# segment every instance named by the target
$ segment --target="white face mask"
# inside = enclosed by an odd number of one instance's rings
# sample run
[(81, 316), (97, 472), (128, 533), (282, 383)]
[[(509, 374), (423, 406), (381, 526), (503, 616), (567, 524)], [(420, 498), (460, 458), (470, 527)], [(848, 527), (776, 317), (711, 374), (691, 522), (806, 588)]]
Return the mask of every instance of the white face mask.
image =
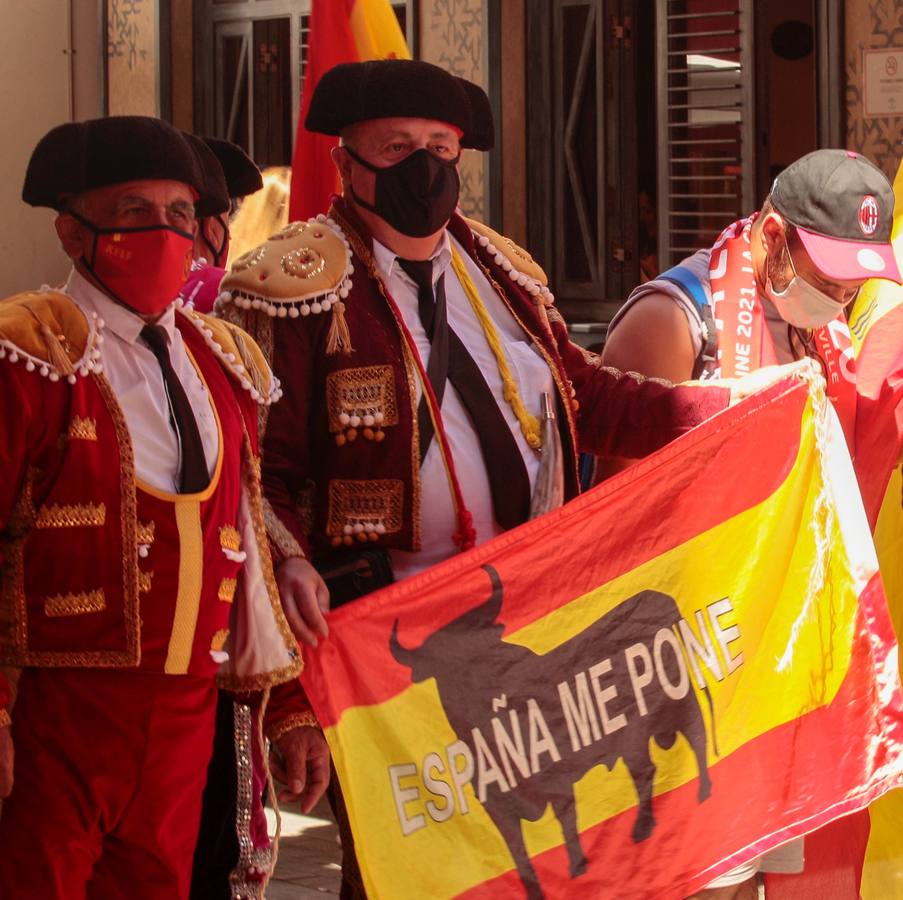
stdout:
[(774, 305), (782, 319), (794, 327), (809, 329), (823, 327), (838, 316), (846, 304), (837, 301), (812, 285), (797, 274), (788, 247), (787, 254), (794, 275), (783, 291), (776, 291), (771, 282), (770, 273), (766, 273), (765, 294)]

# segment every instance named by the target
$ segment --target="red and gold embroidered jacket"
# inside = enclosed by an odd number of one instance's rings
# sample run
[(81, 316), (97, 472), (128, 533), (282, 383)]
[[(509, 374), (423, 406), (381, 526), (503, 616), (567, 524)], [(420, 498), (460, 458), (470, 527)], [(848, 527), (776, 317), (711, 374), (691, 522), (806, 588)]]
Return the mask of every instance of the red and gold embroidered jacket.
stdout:
[(208, 389), (220, 427), (220, 453), (210, 488), (197, 495), (169, 495), (142, 484), (136, 478), (130, 437), (124, 416), (98, 362), (102, 322), (88, 319), (67, 295), (48, 291), (19, 295), (0, 303), (0, 467), (0, 666), (111, 666), (200, 675), (219, 673), (223, 685), (239, 690), (262, 688), (294, 678), (301, 669), (300, 653), (282, 613), (268, 551), (260, 495), (256, 400), (268, 402), (278, 396), (278, 386), (255, 343), (230, 324), (185, 310), (177, 310), (176, 323)]
[[(420, 548), (420, 483), (416, 404), (416, 352), (373, 263), (370, 237), (341, 199), (328, 216), (292, 224), (237, 260), (223, 282), (216, 309), (254, 335), (284, 386), (284, 399), (267, 414), (263, 451), (268, 534), (282, 556), (321, 551), (351, 541), (350, 536), (413, 552)], [(598, 359), (574, 345), (545, 285), (545, 275), (527, 253), (484, 226), (455, 215), (448, 230), (477, 263), (551, 368), (565, 415), (562, 432), (567, 462), (565, 477), (567, 498), (577, 494), (577, 450), (637, 457), (650, 453), (727, 405), (727, 389), (677, 388), (600, 367)]]

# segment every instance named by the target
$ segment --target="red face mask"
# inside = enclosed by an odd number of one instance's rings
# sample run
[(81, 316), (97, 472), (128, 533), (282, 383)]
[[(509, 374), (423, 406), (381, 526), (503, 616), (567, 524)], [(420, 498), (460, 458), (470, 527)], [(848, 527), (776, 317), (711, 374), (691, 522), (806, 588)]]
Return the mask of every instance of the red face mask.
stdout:
[(164, 225), (127, 229), (100, 229), (81, 217), (74, 215), (77, 220), (93, 231), (95, 238), (92, 259), (82, 256), (84, 265), (102, 287), (116, 300), (141, 315), (158, 315), (177, 297), (190, 270), (193, 254), (194, 237), (189, 233)]

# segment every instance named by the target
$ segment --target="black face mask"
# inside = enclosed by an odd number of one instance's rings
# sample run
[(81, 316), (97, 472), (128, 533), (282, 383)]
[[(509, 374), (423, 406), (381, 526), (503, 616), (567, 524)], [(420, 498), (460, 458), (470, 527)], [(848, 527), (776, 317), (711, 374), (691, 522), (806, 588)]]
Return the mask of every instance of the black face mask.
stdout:
[(376, 174), (374, 204), (370, 204), (359, 197), (352, 187), (352, 195), (360, 206), (378, 215), (399, 232), (410, 237), (425, 237), (438, 232), (448, 221), (456, 208), (460, 187), (457, 166), (460, 156), (452, 160), (441, 160), (425, 148), (417, 150), (398, 163), (382, 169), (366, 161), (346, 145), (345, 149), (353, 159)]
[(203, 221), (200, 225), (202, 241), (210, 251), (212, 257), (210, 261), (215, 267), (222, 267), (225, 261), (224, 256), (230, 236), (230, 230), (227, 222), (223, 221), (223, 217), (218, 217), (223, 229), (223, 235), (219, 249), (212, 244), (203, 226)]

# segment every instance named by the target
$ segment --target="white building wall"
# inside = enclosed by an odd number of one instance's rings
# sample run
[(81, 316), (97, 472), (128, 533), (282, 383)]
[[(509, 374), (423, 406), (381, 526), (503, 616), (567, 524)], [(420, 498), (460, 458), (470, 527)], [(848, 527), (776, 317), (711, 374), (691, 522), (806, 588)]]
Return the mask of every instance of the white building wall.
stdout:
[(87, 0), (29, 0), (4, 4), (4, 25), (0, 32), (0, 121), (4, 122), (3, 138), (0, 142), (0, 190), (0, 296), (62, 280), (69, 266), (58, 244), (53, 227), (54, 212), (34, 209), (21, 202), (21, 190), (29, 156), (36, 143), (51, 127), (74, 118), (86, 118), (101, 114), (100, 4)]

